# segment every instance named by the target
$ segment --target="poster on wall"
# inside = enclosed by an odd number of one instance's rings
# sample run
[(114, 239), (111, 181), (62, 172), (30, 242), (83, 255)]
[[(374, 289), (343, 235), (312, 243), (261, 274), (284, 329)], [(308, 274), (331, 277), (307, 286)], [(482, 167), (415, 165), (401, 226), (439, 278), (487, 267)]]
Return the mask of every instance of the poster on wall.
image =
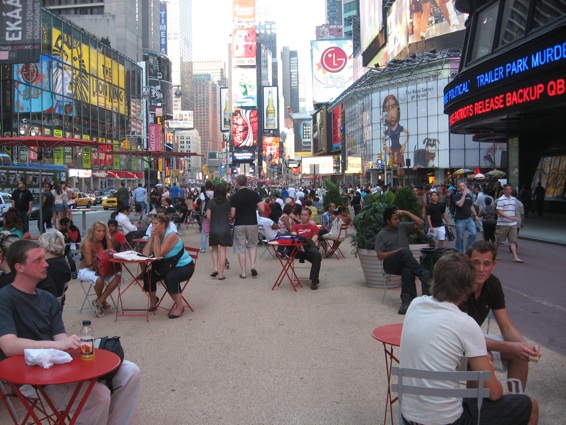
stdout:
[(234, 148), (255, 148), (258, 144), (258, 116), (257, 109), (237, 109), (234, 113), (232, 121), (232, 139)]

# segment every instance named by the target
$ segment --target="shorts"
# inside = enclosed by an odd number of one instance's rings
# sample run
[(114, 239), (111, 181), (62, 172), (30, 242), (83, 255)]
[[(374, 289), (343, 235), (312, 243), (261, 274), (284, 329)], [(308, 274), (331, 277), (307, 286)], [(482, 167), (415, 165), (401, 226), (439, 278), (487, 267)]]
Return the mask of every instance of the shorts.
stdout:
[(496, 226), (496, 242), (501, 243), (508, 239), (510, 243), (517, 243), (517, 226)]
[[(495, 401), (484, 398), (480, 412), (481, 418), (481, 423), (489, 424), (508, 425), (527, 425), (532, 411), (532, 403), (530, 398), (524, 394), (508, 394)], [(463, 400), (463, 404), (464, 412), (460, 419), (453, 424), (468, 425), (476, 424), (478, 415), (477, 406), (477, 399), (472, 399), (468, 398)]]
[[(83, 268), (78, 271), (78, 279), (81, 281), (86, 281), (90, 282), (93, 286), (97, 283), (95, 282), (101, 277), (95, 274), (97, 273), (87, 268)], [(104, 280), (107, 284), (111, 282), (114, 278), (115, 275), (110, 275), (103, 278)]]
[(433, 237), (435, 241), (445, 241), (446, 239), (446, 233), (444, 225), (433, 229), (429, 229), (429, 236)]
[(53, 207), (53, 211), (57, 213), (62, 212), (64, 211), (64, 207), (63, 204), (54, 204)]
[(241, 225), (237, 226), (234, 226), (233, 238), (234, 250), (233, 252), (236, 254), (246, 254), (246, 249), (252, 249), (257, 248), (258, 243), (259, 239), (258, 232), (258, 225)]

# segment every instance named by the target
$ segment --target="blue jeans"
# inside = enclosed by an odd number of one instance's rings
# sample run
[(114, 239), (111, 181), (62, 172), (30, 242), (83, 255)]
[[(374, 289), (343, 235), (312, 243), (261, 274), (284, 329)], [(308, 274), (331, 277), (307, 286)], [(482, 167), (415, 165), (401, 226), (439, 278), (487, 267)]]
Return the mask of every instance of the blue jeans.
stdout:
[(459, 252), (464, 253), (463, 242), (464, 236), (464, 232), (468, 231), (468, 236), (466, 244), (466, 249), (468, 249), (475, 241), (477, 233), (476, 225), (473, 217), (470, 217), (466, 219), (455, 220), (456, 236), (456, 242), (455, 247)]

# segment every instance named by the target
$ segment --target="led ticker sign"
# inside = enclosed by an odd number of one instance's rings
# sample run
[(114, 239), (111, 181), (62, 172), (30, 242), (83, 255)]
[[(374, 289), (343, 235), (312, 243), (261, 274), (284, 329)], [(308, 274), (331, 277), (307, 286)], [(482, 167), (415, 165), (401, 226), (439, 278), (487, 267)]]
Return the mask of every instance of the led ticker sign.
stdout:
[(487, 66), (475, 67), (469, 71), (465, 71), (447, 85), (444, 91), (444, 103), (445, 109), (449, 108), (462, 96), (473, 96), (496, 87), (516, 81), (520, 81), (537, 73), (550, 71), (564, 65), (566, 61), (566, 43), (564, 35), (559, 33), (554, 35), (551, 39), (547, 38), (539, 42), (537, 46), (525, 46), (513, 54), (502, 56)]
[(540, 82), (521, 86), (513, 89), (490, 93), (485, 97), (474, 102), (468, 103), (449, 114), (449, 123), (451, 127), (456, 124), (464, 120), (479, 116), (487, 113), (523, 105), (528, 103), (531, 104), (542, 101), (547, 105), (553, 100), (563, 96), (566, 92), (566, 79), (558, 77), (549, 79), (544, 82)]

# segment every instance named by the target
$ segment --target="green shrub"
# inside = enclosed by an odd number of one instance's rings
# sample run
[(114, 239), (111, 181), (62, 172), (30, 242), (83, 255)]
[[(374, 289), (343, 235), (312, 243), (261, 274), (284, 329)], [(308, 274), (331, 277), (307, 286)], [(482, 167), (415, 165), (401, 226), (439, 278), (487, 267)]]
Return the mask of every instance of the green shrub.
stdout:
[(348, 206), (344, 202), (339, 189), (337, 185), (329, 179), (325, 179), (324, 184), (326, 191), (326, 193), (323, 199), (323, 208), (326, 212), (330, 203), (334, 203), (337, 207), (340, 206)]

